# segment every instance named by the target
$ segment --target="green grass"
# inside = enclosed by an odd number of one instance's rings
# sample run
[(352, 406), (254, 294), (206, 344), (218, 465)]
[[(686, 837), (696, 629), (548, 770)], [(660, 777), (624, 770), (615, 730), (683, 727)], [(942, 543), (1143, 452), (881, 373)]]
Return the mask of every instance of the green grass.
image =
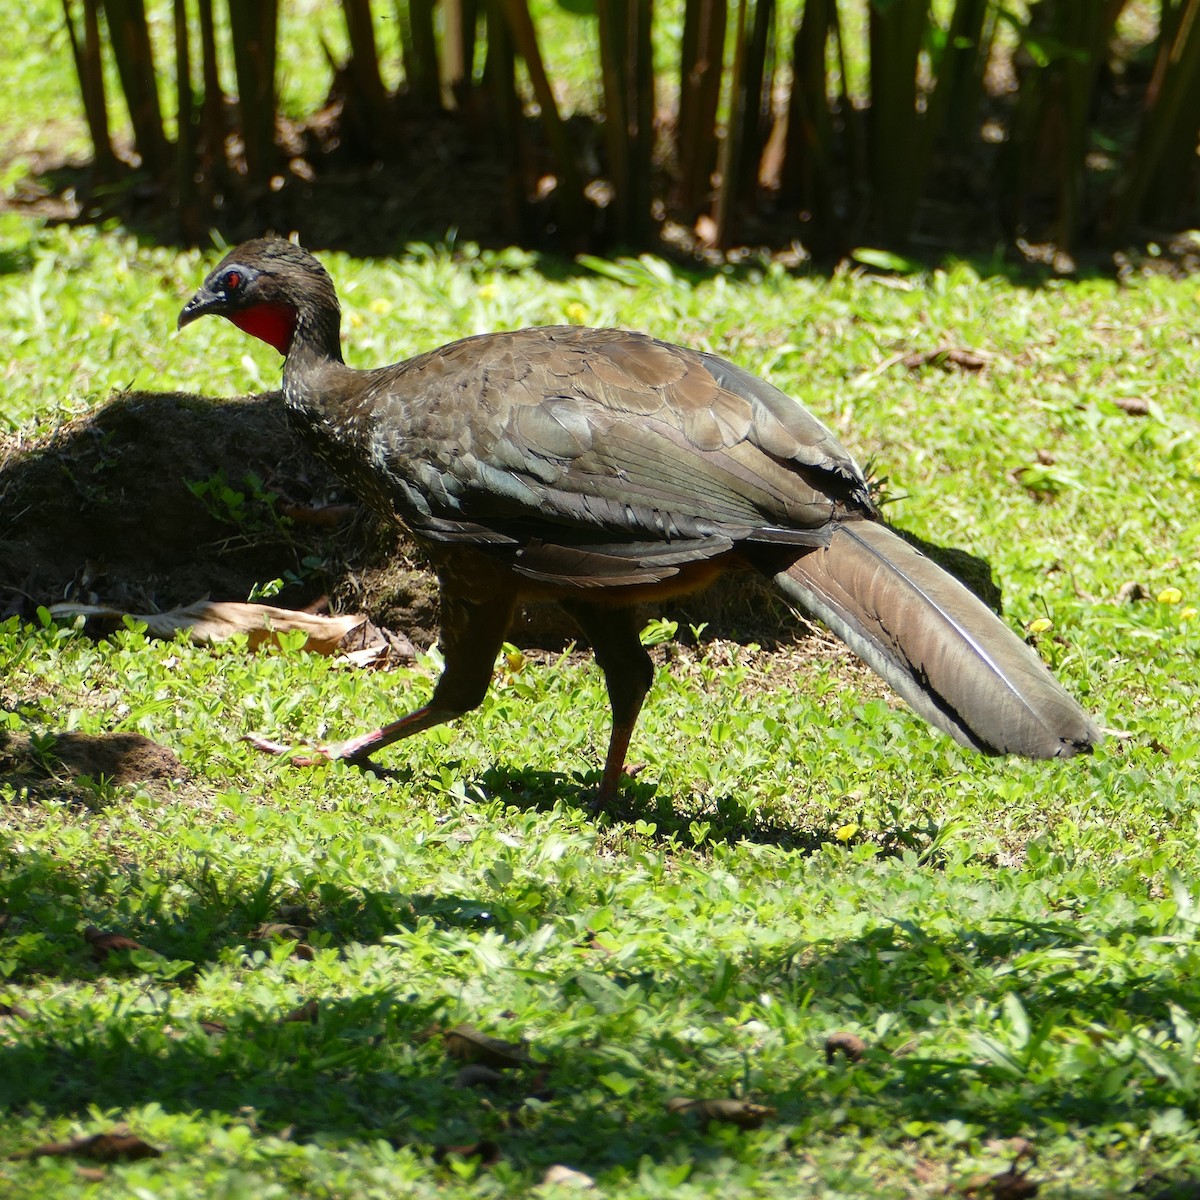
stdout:
[[(554, 1163), (589, 1173), (607, 1197), (926, 1197), (1009, 1165), (1016, 1136), (1034, 1143), (1040, 1196), (1081, 1200), (1200, 1176), (1200, 960), (1197, 853), (1200, 807), (1200, 426), (1194, 402), (1197, 282), (1158, 278), (1029, 286), (963, 263), (900, 282), (847, 273), (811, 279), (764, 267), (689, 278), (653, 259), (596, 270), (459, 245), (374, 262), (324, 255), (342, 291), (349, 361), (373, 366), (482, 329), (560, 321), (625, 325), (721, 352), (797, 395), (888, 476), (898, 523), (991, 560), (1015, 626), (1049, 618), (1038, 646), (1112, 736), (1092, 759), (1053, 765), (978, 758), (938, 736), (836, 660), (712, 642), (677, 647), (656, 680), (631, 756), (646, 766), (617, 817), (588, 814), (608, 721), (599, 673), (579, 658), (507, 664), (480, 712), (388, 752), (402, 778), (377, 781), (340, 766), (313, 773), (255, 756), (237, 737), (250, 728), (284, 738), (349, 734), (424, 700), (438, 664), (382, 673), (347, 672), (294, 647), (263, 655), (150, 642), (134, 627), (103, 643), (51, 625), (0, 624), (0, 724), (20, 733), (140, 731), (176, 752), (188, 778), (155, 787), (12, 774), (0, 779), (0, 995), (30, 1018), (0, 1017), (0, 1156), (126, 1123), (163, 1156), (108, 1166), (99, 1189), (72, 1158), (0, 1161), (0, 1192), (17, 1197), (515, 1197), (570, 1194), (539, 1185)], [(277, 381), (278, 357), (216, 321), (174, 333), (175, 315), (213, 257), (144, 246), (118, 231), (51, 229), (11, 214), (0, 220), (0, 341), (6, 434), (32, 439), (129, 387), (233, 396)], [(529, 1046), (538, 1066), (508, 1070), (494, 1092), (459, 1088), (438, 1030), (464, 1023)], [(674, 1096), (743, 1096), (777, 1109), (760, 1130), (700, 1124), (665, 1107)], [(992, 355), (985, 373), (904, 368), (898, 355), (951, 345)], [(494, 1139), (504, 1156), (492, 1169), (435, 1160), (435, 1147)], [(94, 961), (82, 929), (120, 930), (152, 949)], [(254, 934), (273, 920), (309, 927), (310, 961)], [(825, 1061), (824, 1038), (845, 1029), (869, 1043), (862, 1062)], [(316, 1024), (278, 1020), (315, 999)], [(1116, 601), (1130, 579), (1151, 599)], [(1119, 407), (1129, 397), (1149, 403), (1142, 418)]]

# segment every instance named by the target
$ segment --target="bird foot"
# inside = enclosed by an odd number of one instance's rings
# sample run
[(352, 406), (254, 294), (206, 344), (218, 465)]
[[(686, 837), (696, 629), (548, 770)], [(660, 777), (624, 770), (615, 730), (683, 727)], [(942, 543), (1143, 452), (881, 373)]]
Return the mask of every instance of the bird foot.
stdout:
[(625, 779), (635, 780), (645, 769), (647, 764), (623, 764), (620, 771), (611, 782), (607, 777), (602, 778), (601, 784), (594, 798), (584, 806), (586, 810), (597, 815), (603, 812), (613, 813), (616, 807), (621, 781)]
[(293, 765), (304, 767), (315, 767), (335, 761), (343, 761), (353, 766), (384, 778), (396, 777), (397, 772), (379, 765), (372, 760), (360, 744), (365, 739), (355, 738), (333, 743), (311, 744), (311, 753), (295, 753), (293, 747), (256, 733), (248, 733), (240, 738), (260, 752), (277, 756), (289, 755)]

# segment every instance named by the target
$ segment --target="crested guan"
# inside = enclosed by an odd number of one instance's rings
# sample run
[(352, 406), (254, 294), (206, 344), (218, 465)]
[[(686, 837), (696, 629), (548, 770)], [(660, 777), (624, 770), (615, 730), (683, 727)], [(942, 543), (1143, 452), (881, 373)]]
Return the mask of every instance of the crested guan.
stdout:
[[(860, 468), (827, 428), (791, 397), (727, 361), (632, 332), (574, 327), (533, 328), (470, 337), (391, 366), (361, 371), (344, 366), (339, 340), (340, 310), (332, 280), (314, 256), (288, 241), (264, 237), (227, 253), (179, 315), (180, 328), (205, 314), (219, 314), (284, 354), (283, 395), (291, 419), (310, 446), (369, 504), (402, 524), (422, 547), (440, 578), (443, 672), (427, 705), (377, 730), (320, 748), (319, 755), (374, 769), (369, 756), (391, 743), (472, 710), (482, 702), (515, 606), (524, 599), (556, 599), (580, 625), (605, 676), (614, 721), (598, 796), (602, 806), (617, 793), (634, 724), (652, 680), (652, 663), (640, 643), (634, 604), (697, 590), (724, 572), (749, 569), (763, 573), (800, 609), (821, 619), (924, 718), (965, 745), (986, 753), (1052, 758), (1089, 751), (1101, 733), (1028, 645), (967, 589), (882, 524)], [(283, 747), (259, 738), (259, 748), (281, 753)]]

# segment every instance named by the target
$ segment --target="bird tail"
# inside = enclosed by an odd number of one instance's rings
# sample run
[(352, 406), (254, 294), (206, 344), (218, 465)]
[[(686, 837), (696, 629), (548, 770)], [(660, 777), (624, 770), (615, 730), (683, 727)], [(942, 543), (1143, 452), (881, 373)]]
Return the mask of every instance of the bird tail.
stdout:
[(1039, 656), (968, 589), (884, 525), (867, 520), (837, 525), (828, 547), (811, 551), (773, 579), (783, 594), (804, 611), (820, 619), (924, 718), (963, 745), (991, 754), (1018, 754), (1041, 760), (1089, 752), (1102, 735), (1096, 725), (1055, 680)]

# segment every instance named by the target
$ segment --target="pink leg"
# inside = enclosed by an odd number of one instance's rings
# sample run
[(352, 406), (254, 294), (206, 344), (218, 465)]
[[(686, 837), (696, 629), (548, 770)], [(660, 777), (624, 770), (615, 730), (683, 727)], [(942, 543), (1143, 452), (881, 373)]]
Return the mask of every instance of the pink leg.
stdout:
[[(300, 766), (311, 766), (338, 759), (381, 775), (389, 772), (373, 763), (370, 755), (398, 741), (455, 718), (477, 707), (486, 695), (494, 665), (509, 623), (514, 602), (511, 596), (499, 595), (487, 604), (475, 604), (459, 599), (443, 578), (441, 647), (445, 666), (429, 703), (396, 721), (350, 739), (314, 746), (311, 753), (295, 755), (291, 761)], [(292, 753), (289, 746), (252, 733), (244, 738), (260, 751), (275, 755)]]
[[(380, 767), (370, 759), (372, 754), (395, 742), (457, 717), (461, 713), (437, 708), (431, 702), (396, 721), (374, 730), (342, 741), (322, 744), (312, 747), (312, 753), (296, 754), (292, 757), (293, 765), (313, 766), (332, 761), (342, 760), (374, 773), (388, 774), (387, 769)], [(261, 752), (276, 755), (291, 754), (290, 746), (251, 732), (242, 738)]]

